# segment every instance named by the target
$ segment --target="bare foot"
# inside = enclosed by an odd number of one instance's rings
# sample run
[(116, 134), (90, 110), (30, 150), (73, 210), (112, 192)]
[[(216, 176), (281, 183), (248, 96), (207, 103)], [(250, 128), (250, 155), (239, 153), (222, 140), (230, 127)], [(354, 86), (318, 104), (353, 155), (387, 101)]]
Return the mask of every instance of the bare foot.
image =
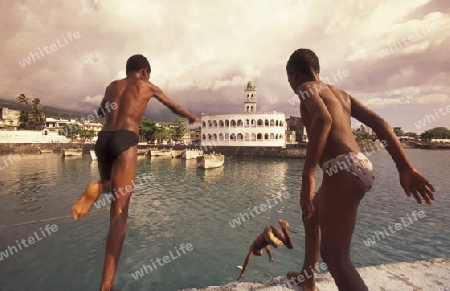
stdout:
[(274, 246), (279, 247), (277, 246), (282, 246), (284, 243), (275, 236), (272, 231), (269, 231), (267, 235), (270, 240), (274, 245)]
[(315, 287), (314, 276), (308, 275), (310, 276), (306, 277), (305, 276), (303, 272), (287, 272), (286, 277), (289, 281), (290, 282), (296, 285), (300, 285), (304, 291), (317, 291), (319, 290)]
[(281, 227), (286, 229), (290, 228), (290, 224), (286, 221), (282, 219), (279, 219), (278, 222), (279, 223)]
[(84, 192), (80, 197), (74, 204), (72, 207), (72, 215), (73, 219), (78, 220), (84, 217), (90, 210), (95, 201), (97, 200), (100, 195), (102, 191), (102, 187), (101, 183), (97, 181), (98, 182), (93, 182), (86, 188)]

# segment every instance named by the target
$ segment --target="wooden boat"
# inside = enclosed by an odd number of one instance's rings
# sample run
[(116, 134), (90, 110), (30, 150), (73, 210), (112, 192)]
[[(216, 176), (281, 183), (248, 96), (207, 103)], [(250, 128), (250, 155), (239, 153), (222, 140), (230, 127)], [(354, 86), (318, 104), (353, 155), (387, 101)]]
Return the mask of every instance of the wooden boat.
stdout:
[(211, 153), (213, 154), (206, 154), (202, 156), (200, 156), (196, 158), (197, 162), (197, 167), (206, 169), (217, 168), (223, 166), (224, 162), (224, 156), (225, 155), (221, 154)]
[(62, 152), (63, 156), (82, 156), (82, 150), (80, 149), (62, 149)]
[(39, 150), (41, 154), (48, 153), (53, 153), (53, 150), (51, 149), (41, 149)]
[(203, 151), (201, 150), (190, 150), (186, 149), (183, 153), (182, 155), (182, 159), (186, 159), (187, 160), (192, 159), (196, 159), (198, 157), (203, 155)]
[(97, 156), (96, 155), (95, 150), (90, 150), (90, 154), (91, 160), (97, 160)]
[(171, 158), (172, 154), (170, 150), (150, 150), (150, 155), (151, 157), (164, 156), (170, 156)]
[(181, 158), (182, 154), (183, 154), (183, 150), (171, 150), (172, 159), (173, 158)]

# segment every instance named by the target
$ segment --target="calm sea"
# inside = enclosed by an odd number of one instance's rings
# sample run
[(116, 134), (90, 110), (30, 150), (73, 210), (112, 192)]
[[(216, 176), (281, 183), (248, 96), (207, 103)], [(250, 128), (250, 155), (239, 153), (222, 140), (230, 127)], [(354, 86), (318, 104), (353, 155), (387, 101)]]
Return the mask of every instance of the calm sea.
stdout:
[[(196, 169), (195, 162), (173, 159), (139, 159), (138, 174), (152, 173), (155, 181), (142, 183), (132, 197), (127, 233), (115, 283), (117, 290), (157, 290), (162, 291), (225, 284), (235, 280), (239, 273), (238, 265), (242, 265), (250, 244), (266, 225), (275, 224), (280, 217), (291, 222), (295, 244), (294, 250), (279, 248), (274, 251), (275, 263), (269, 264), (267, 257), (253, 257), (246, 274), (246, 280), (253, 281), (267, 279), (266, 275), (277, 276), (299, 268), (303, 257), (304, 237), (298, 205), (302, 159), (236, 158), (227, 159), (223, 168), (207, 170)], [(105, 241), (109, 223), (107, 206), (77, 222), (63, 217), (70, 214), (70, 207), (90, 181), (98, 178), (97, 165), (87, 157), (63, 159), (57, 154), (23, 156), (20, 160), (0, 171), (0, 226), (0, 277), (0, 290), (81, 290), (98, 290), (102, 269)], [(406, 150), (416, 167), (435, 185), (437, 200), (433, 206), (419, 205), (405, 195), (399, 184), (397, 172), (389, 155), (383, 151), (375, 153), (369, 157), (373, 162), (376, 170), (376, 184), (362, 201), (352, 247), (352, 258), (358, 267), (389, 263), (421, 260), (438, 257), (450, 257), (449, 190), (450, 151)], [(401, 229), (384, 237), (369, 247), (363, 242), (376, 233), (388, 230), (397, 223), (403, 224)], [(279, 192), (288, 193), (291, 197), (275, 204), (267, 201)], [(253, 217), (248, 209), (265, 204), (268, 209)], [(411, 223), (412, 212), (423, 210), (425, 217)], [(229, 223), (241, 215), (247, 221), (240, 220), (240, 225)], [(49, 219), (56, 219), (12, 226), (17, 223)], [(45, 230), (46, 225), (57, 227), (57, 231)], [(26, 246), (17, 247), (24, 238)], [(4, 156), (0, 156), (0, 164), (4, 166)], [(190, 246), (183, 253), (182, 244)], [(137, 271), (144, 275), (136, 280)], [(316, 174), (319, 183), (321, 178), (318, 170)], [(148, 265), (146, 274), (143, 265)]]

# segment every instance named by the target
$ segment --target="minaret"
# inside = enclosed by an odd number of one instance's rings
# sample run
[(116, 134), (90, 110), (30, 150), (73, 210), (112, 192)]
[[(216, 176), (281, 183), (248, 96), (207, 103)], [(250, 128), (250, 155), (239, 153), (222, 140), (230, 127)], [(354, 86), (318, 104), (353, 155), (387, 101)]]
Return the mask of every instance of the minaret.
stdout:
[(253, 83), (252, 81), (249, 81), (245, 90), (244, 91), (245, 95), (244, 110), (245, 113), (256, 113), (256, 100), (257, 102), (256, 93), (256, 87)]

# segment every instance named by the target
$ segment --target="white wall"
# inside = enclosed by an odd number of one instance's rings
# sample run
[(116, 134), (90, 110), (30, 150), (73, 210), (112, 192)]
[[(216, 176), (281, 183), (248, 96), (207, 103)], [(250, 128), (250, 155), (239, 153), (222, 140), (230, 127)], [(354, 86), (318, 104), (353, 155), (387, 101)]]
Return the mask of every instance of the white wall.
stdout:
[(0, 131), (0, 143), (59, 143), (66, 143), (71, 141), (70, 139), (64, 136), (58, 134), (55, 132), (48, 131), (48, 135), (43, 135), (41, 131)]

